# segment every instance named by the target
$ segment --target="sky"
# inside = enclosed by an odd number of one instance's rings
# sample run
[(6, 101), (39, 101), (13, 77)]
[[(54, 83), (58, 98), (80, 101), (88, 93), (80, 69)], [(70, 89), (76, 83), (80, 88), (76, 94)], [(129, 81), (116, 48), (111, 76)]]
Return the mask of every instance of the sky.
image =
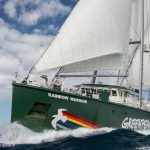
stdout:
[(28, 73), (31, 68), (36, 62), (40, 56), (48, 46), (69, 14), (77, 2), (77, 0), (33, 0), (35, 1), (27, 0), (0, 0), (0, 126), (10, 122), (11, 110), (11, 104), (12, 98), (11, 100), (12, 89), (11, 84), (15, 77), (16, 72), (18, 72), (19, 77), (22, 78)]

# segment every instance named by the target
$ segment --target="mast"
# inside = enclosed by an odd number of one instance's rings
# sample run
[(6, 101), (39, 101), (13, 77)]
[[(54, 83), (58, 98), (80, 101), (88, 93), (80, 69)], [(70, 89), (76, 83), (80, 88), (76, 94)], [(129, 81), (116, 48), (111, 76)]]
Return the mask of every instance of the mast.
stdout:
[(143, 56), (144, 52), (144, 0), (141, 0), (141, 44), (140, 59), (140, 82), (139, 93), (140, 107), (142, 106), (142, 97), (143, 83), (143, 58), (144, 54)]
[(96, 79), (97, 71), (96, 69), (93, 73), (94, 76), (92, 78), (92, 84), (95, 84), (96, 83)]

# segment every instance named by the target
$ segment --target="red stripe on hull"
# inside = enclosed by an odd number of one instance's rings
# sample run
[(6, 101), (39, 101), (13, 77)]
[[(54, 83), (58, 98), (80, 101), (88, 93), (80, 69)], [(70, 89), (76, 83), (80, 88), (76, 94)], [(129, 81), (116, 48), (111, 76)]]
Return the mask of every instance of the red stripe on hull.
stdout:
[(101, 126), (94, 123), (90, 121), (74, 115), (72, 114), (67, 113), (69, 112), (63, 112), (63, 116), (64, 115), (72, 119), (76, 120), (85, 124), (94, 128), (101, 128)]

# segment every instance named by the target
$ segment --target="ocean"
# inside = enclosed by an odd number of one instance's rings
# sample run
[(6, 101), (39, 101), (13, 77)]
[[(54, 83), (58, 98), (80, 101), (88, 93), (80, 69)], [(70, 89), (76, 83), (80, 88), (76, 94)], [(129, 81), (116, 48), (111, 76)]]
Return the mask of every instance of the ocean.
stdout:
[(73, 130), (64, 130), (60, 131), (50, 130), (46, 130), (41, 133), (36, 133), (21, 125), (16, 123), (12, 123), (7, 125), (3, 128), (0, 131), (0, 149), (11, 150), (34, 150), (36, 149), (41, 150), (39, 149), (46, 150), (150, 150), (150, 131), (134, 131), (122, 129), (103, 128), (99, 129), (90, 129), (80, 128)]

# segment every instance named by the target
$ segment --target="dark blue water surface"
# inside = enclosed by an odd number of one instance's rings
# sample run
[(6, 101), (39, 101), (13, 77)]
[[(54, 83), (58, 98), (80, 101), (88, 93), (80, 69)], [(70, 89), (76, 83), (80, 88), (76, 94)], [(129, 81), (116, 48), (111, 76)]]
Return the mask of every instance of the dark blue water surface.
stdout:
[[(100, 132), (96, 134), (89, 134), (79, 137), (72, 136), (70, 133), (70, 135), (59, 138), (59, 136), (55, 138), (55, 140), (50, 142), (42, 141), (38, 144), (20, 144), (12, 145), (2, 144), (1, 142), (1, 149), (10, 150), (32, 150), (36, 149), (49, 150), (137, 150), (146, 150), (150, 149), (150, 135), (146, 135), (132, 131), (121, 129), (116, 129), (118, 130), (113, 130), (109, 132), (103, 134)], [(78, 131), (81, 132), (81, 130)], [(54, 134), (51, 135), (54, 136)]]
[(48, 130), (41, 132), (43, 133), (38, 133), (34, 132), (27, 128), (17, 123), (12, 123), (14, 124), (9, 124), (2, 128), (0, 128), (0, 150), (2, 149), (9, 150), (32, 150), (36, 149), (49, 150), (150, 150), (150, 131), (139, 131), (137, 132), (129, 130), (121, 129), (104, 128), (98, 129), (89, 129), (81, 128), (74, 130), (69, 130), (65, 131), (63, 130), (59, 131), (53, 130)]

